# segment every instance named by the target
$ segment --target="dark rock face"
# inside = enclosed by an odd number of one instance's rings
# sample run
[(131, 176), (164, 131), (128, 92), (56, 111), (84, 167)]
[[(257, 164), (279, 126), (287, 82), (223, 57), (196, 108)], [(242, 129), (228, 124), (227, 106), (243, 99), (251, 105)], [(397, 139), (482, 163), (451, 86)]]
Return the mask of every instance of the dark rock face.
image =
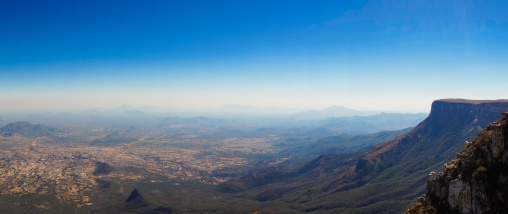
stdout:
[(461, 152), (450, 162), (446, 164), (443, 170), (439, 173), (432, 172), (427, 183), (427, 190), (425, 195), (419, 198), (420, 203), (409, 209), (407, 213), (508, 213), (508, 113), (503, 113), (502, 119), (490, 124), (471, 142), (466, 141)]

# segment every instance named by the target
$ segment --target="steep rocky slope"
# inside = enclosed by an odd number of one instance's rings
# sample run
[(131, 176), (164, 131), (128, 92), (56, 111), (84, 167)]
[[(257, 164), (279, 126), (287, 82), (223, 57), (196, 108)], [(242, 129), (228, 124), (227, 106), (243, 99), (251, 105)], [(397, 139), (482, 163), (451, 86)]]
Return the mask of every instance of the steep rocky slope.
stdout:
[(405, 211), (408, 205), (425, 192), (425, 183), (429, 172), (438, 170), (459, 152), (464, 142), (473, 138), (486, 126), (497, 119), (501, 113), (508, 111), (508, 100), (493, 100), (489, 101), (452, 99), (434, 101), (430, 115), (417, 126), (410, 131), (390, 141), (375, 146), (373, 150), (360, 158), (345, 175), (332, 177), (328, 182), (321, 181), (322, 184), (302, 189), (298, 192), (288, 192), (281, 196), (279, 200), (289, 202), (294, 209), (305, 211), (318, 211), (348, 213), (374, 212), (379, 213), (400, 213)]
[(419, 203), (408, 210), (407, 213), (508, 213), (508, 147), (507, 143), (508, 139), (508, 113), (503, 113), (501, 119), (489, 125), (474, 139), (470, 142), (466, 141), (461, 152), (450, 162), (446, 164), (443, 170), (438, 173), (432, 172), (427, 183), (427, 192), (424, 196), (419, 198)]
[[(362, 179), (376, 175), (385, 170), (395, 165), (401, 165), (401, 163), (407, 163), (405, 169), (410, 169), (417, 170), (421, 164), (418, 162), (424, 162), (427, 167), (437, 162), (433, 160), (443, 161), (452, 154), (456, 153), (464, 139), (470, 139), (477, 135), (479, 131), (488, 124), (496, 120), (501, 112), (508, 110), (508, 101), (487, 101), (455, 99), (447, 99), (445, 100), (437, 100), (432, 105), (432, 110), (429, 116), (415, 128), (409, 132), (391, 141), (378, 145), (367, 155), (364, 158), (360, 159), (354, 169), (353, 180)], [(431, 155), (432, 160), (415, 160), (418, 157), (425, 157)]]

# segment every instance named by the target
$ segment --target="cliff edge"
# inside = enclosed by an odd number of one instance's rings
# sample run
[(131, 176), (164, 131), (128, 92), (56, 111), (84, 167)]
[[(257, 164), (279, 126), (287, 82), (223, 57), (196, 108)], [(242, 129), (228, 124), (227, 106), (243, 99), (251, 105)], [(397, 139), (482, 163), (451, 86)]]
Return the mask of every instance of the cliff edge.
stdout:
[[(448, 160), (459, 151), (460, 146), (463, 142), (476, 136), (485, 126), (499, 118), (499, 113), (508, 111), (508, 100), (476, 100), (454, 99), (441, 99), (433, 102), (430, 115), (412, 130), (405, 134), (398, 137), (393, 140), (378, 145), (368, 154), (359, 160), (351, 176), (353, 180), (360, 180), (377, 175), (382, 171), (403, 163), (407, 162), (406, 169), (411, 171), (415, 169), (423, 169), (442, 160)], [(415, 158), (420, 158), (421, 162), (425, 163), (426, 167), (420, 166), (416, 167), (415, 162)]]
[(407, 210), (406, 214), (447, 213), (508, 213), (508, 113), (502, 113), (502, 118), (492, 123), (479, 133), (477, 137), (470, 142), (466, 141), (462, 149), (453, 160), (444, 165), (444, 169), (440, 173), (431, 172), (427, 183), (426, 194), (418, 199), (419, 202)]

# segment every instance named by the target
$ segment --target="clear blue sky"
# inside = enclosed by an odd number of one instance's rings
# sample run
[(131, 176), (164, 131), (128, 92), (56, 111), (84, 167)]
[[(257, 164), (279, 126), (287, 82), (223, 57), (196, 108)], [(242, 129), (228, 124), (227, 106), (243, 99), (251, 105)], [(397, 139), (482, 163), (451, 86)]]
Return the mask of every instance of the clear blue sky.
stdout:
[(191, 1), (32, 1), (8, 0), (0, 2), (0, 110), (17, 109), (71, 109), (133, 105), (169, 106), (181, 108), (212, 108), (229, 104), (307, 108), (323, 108), (333, 105), (341, 105), (358, 109), (371, 109), (393, 111), (428, 111), (432, 100), (442, 98), (507, 99), (508, 59), (508, 1), (415, 0), (351, 1)]

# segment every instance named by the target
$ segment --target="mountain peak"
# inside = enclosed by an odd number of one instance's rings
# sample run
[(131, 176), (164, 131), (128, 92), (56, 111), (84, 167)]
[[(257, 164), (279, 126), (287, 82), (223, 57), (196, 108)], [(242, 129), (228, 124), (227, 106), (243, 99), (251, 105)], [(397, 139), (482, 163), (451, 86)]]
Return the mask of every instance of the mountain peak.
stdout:
[(133, 189), (133, 190), (129, 196), (126, 200), (127, 203), (132, 201), (138, 199), (138, 200), (143, 198), (137, 189)]

